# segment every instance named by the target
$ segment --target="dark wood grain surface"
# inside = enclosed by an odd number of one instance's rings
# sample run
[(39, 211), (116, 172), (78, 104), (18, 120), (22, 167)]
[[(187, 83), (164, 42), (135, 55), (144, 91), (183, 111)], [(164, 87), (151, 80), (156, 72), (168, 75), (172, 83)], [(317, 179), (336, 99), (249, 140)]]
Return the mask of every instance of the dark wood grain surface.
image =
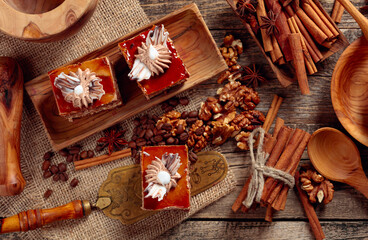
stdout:
[[(274, 93), (279, 94), (285, 98), (280, 110), (279, 114), (289, 126), (301, 128), (311, 133), (321, 127), (328, 126), (337, 128), (347, 134), (339, 122), (333, 110), (330, 95), (330, 82), (334, 67), (342, 51), (333, 55), (328, 59), (317, 65), (318, 72), (308, 78), (312, 95), (302, 97), (296, 83), (285, 89), (281, 87), (275, 78), (258, 48), (228, 5), (225, 0), (183, 0), (179, 1), (167, 0), (140, 0), (142, 6), (151, 20), (159, 18), (175, 10), (192, 2), (197, 4), (205, 21), (218, 45), (222, 43), (223, 38), (226, 33), (231, 33), (242, 40), (245, 52), (238, 62), (243, 65), (254, 63), (262, 64), (266, 76), (270, 79), (268, 83), (258, 89), (262, 102), (258, 105), (258, 109), (266, 113)], [(231, 210), (231, 206), (248, 176), (248, 172), (250, 160), (249, 154), (236, 148), (235, 142), (229, 141), (220, 148), (227, 158), (231, 168), (235, 174), (238, 183), (235, 191), (217, 202), (204, 209), (186, 221), (162, 235), (159, 239), (313, 239), (309, 224), (298, 199), (294, 192), (290, 190), (285, 210), (274, 214), (274, 221), (270, 223), (264, 221), (265, 209), (259, 209), (246, 214), (240, 213), (234, 214)], [(368, 239), (368, 199), (352, 188), (344, 184), (335, 183), (335, 195), (333, 201), (325, 206), (317, 207), (316, 211), (326, 235), (326, 239)], [(351, 43), (362, 34), (357, 24), (345, 11), (341, 22), (338, 26)], [(198, 87), (204, 96), (215, 95), (218, 86), (214, 77)], [(368, 148), (355, 141), (361, 153), (363, 167), (368, 174)], [(333, 0), (326, 0), (321, 3), (327, 12), (331, 13), (334, 2)], [(364, 0), (352, 0), (355, 6), (360, 7), (364, 5)], [(302, 159), (302, 164), (310, 161), (305, 150)]]

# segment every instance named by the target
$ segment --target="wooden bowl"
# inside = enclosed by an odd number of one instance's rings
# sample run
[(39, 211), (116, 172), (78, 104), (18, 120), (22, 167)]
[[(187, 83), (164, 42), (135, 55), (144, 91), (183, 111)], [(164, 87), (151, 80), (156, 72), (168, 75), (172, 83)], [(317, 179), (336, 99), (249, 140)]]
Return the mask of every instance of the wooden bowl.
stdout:
[(0, 31), (1, 31), (8, 35), (25, 40), (37, 42), (46, 42), (62, 40), (74, 34), (83, 27), (92, 15), (97, 5), (98, 0), (21, 0), (0, 0)]
[[(208, 79), (227, 69), (227, 66), (213, 38), (202, 17), (196, 4), (191, 4), (126, 35), (84, 56), (69, 63), (67, 65), (103, 56), (108, 57), (114, 69), (122, 97), (125, 99), (124, 105), (115, 109), (100, 112), (96, 114), (75, 120), (71, 122), (64, 118), (59, 116), (53, 94), (48, 74), (46, 73), (26, 83), (25, 88), (37, 110), (40, 115), (52, 146), (56, 151), (64, 148), (93, 134), (131, 117), (172, 97), (199, 84)], [(164, 24), (172, 39), (179, 55), (187, 68), (190, 76), (184, 84), (170, 89), (166, 94), (161, 94), (148, 101), (147, 101), (142, 92), (138, 87), (135, 81), (130, 81), (127, 75), (130, 70), (125, 61), (118, 47), (118, 43), (131, 38), (155, 25), (159, 25)]]
[(336, 65), (332, 76), (331, 87), (331, 95), (333, 107), (339, 120), (345, 129), (357, 140), (366, 146), (368, 146), (368, 66), (368, 42), (363, 36), (352, 43), (343, 53), (340, 57)]

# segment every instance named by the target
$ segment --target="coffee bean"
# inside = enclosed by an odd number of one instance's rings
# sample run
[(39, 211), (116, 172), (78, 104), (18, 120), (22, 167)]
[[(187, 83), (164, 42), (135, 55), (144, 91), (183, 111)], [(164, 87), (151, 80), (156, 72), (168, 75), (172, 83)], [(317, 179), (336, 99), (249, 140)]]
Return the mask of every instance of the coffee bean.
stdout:
[(172, 134), (171, 133), (167, 133), (163, 135), (163, 138), (167, 139), (168, 138), (172, 136)]
[(80, 154), (75, 154), (74, 153), (73, 158), (74, 163), (75, 161), (79, 161), (81, 158), (80, 159)]
[(189, 154), (189, 160), (193, 163), (195, 163), (198, 159), (198, 157), (194, 152), (190, 151)]
[(47, 190), (44, 194), (44, 198), (47, 199), (52, 195), (53, 191), (51, 189), (47, 189)]
[(176, 98), (171, 98), (170, 100), (169, 98), (168, 104), (174, 107), (175, 107), (179, 104), (179, 100)]
[(168, 143), (169, 145), (174, 143), (175, 141), (176, 140), (172, 137), (169, 137), (166, 141), (167, 145)]
[(173, 128), (171, 124), (169, 123), (164, 123), (162, 127), (160, 128), (167, 131), (169, 131)]
[(59, 174), (60, 180), (64, 182), (68, 181), (68, 176), (66, 172), (62, 172), (64, 173)]
[(58, 173), (59, 172), (59, 168), (55, 165), (53, 165), (50, 167), (50, 171), (54, 174)]
[(146, 140), (143, 138), (138, 138), (136, 141), (136, 145), (139, 147), (141, 147), (145, 145), (146, 145)]
[(198, 120), (195, 118), (188, 118), (187, 120), (186, 118), (186, 123), (189, 125), (195, 124), (194, 123)]
[(158, 128), (155, 128), (151, 131), (153, 131), (154, 136), (157, 135), (158, 130), (156, 129)]
[(97, 153), (98, 152), (102, 151), (105, 147), (104, 145), (97, 145), (96, 148)]
[(145, 134), (145, 138), (148, 139), (149, 139), (154, 135), (152, 130), (150, 129), (148, 129)]
[(140, 120), (140, 124), (142, 124), (143, 125), (144, 123), (145, 125), (148, 120), (148, 116), (146, 115), (145, 115), (141, 117)]
[(161, 122), (156, 125), (157, 130), (161, 130), (163, 125), (163, 123)]
[(134, 159), (137, 154), (137, 150), (136, 149), (132, 149), (131, 151), (131, 155)]
[(75, 178), (70, 182), (70, 186), (73, 188), (74, 188), (78, 185), (79, 181), (79, 180)]
[(167, 133), (167, 132), (168, 131), (164, 130), (160, 129), (162, 130), (158, 130), (156, 135), (163, 135)]
[(191, 118), (197, 118), (198, 116), (198, 111), (196, 110), (189, 112), (188, 117)]
[(67, 165), (64, 163), (59, 163), (58, 166), (59, 171), (62, 172), (66, 172), (67, 168)]
[(164, 141), (160, 141), (162, 142), (158, 142), (157, 146), (158, 144), (158, 146), (162, 146), (166, 145), (166, 142)]
[(183, 111), (181, 114), (181, 118), (184, 119), (188, 118), (189, 113), (187, 111)]
[(87, 152), (88, 158), (93, 158), (94, 156), (94, 152), (92, 150), (88, 150)]
[(148, 140), (146, 143), (146, 145), (150, 146), (151, 144), (152, 146), (152, 142)]
[(133, 122), (135, 126), (139, 126), (140, 124), (140, 122), (138, 118), (137, 118), (133, 120)]
[(153, 130), (155, 127), (155, 125), (153, 124), (148, 124), (147, 129)]
[(82, 151), (80, 154), (80, 158), (83, 159), (84, 159), (88, 158), (88, 154), (87, 151)]
[(53, 177), (53, 181), (57, 182), (58, 181), (60, 180), (60, 175), (59, 174), (55, 174)]
[(144, 128), (145, 130), (148, 128), (148, 124), (144, 124), (141, 126), (143, 130)]
[(137, 147), (136, 142), (132, 141), (131, 140), (128, 144), (128, 147), (131, 148), (136, 148)]
[(189, 103), (189, 99), (187, 97), (183, 97), (179, 99), (180, 104), (184, 106), (187, 106)]
[(76, 146), (69, 148), (69, 153), (71, 154), (75, 154), (79, 153), (81, 148), (79, 146)]
[(49, 178), (53, 175), (51, 171), (50, 170), (46, 170), (45, 172), (44, 170), (43, 176), (45, 179)]
[(181, 142), (185, 143), (185, 141), (186, 143), (189, 137), (188, 133), (186, 132), (182, 132), (184, 133), (180, 134), (179, 138)]
[(159, 120), (159, 117), (155, 116), (157, 115), (153, 115), (151, 116), (153, 121), (156, 122)]
[(180, 134), (184, 132), (184, 128), (183, 124), (179, 124), (177, 128), (176, 134), (180, 135)]
[(198, 136), (200, 136), (204, 133), (205, 129), (203, 126), (201, 127), (200, 127), (195, 130), (195, 134)]
[(59, 154), (64, 157), (67, 157), (69, 154), (67, 149), (63, 149), (59, 151)]
[(163, 102), (161, 105), (161, 109), (163, 110), (167, 108), (169, 106), (168, 102)]
[(44, 160), (50, 160), (53, 154), (50, 150), (49, 152), (46, 152), (43, 157)]
[(143, 138), (145, 136), (146, 130), (143, 129), (140, 131), (139, 132), (137, 135), (141, 138)]
[(160, 135), (156, 135), (154, 138), (154, 141), (157, 142), (161, 142), (163, 139), (164, 138)]
[(43, 162), (42, 166), (42, 170), (44, 171), (48, 169), (49, 169), (49, 168), (51, 164), (51, 162), (47, 160)]
[(179, 144), (179, 139), (177, 138), (175, 138), (175, 140), (174, 144), (177, 145)]
[(67, 159), (66, 157), (66, 162), (70, 163), (73, 162), (73, 155), (68, 155)]

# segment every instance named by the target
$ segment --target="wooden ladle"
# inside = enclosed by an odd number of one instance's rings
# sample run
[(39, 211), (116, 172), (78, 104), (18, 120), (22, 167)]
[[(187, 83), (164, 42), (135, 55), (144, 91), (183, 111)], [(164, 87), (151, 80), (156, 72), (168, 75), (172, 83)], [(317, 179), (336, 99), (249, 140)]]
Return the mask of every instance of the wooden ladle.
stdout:
[(0, 57), (0, 196), (16, 195), (22, 192), (25, 185), (25, 181), (20, 170), (20, 130), (22, 113), (23, 99), (23, 74), (18, 64), (14, 59), (7, 57)]
[(368, 94), (368, 67), (368, 21), (353, 5), (349, 0), (339, 0), (346, 10), (349, 12), (359, 25), (364, 35), (360, 38), (354, 41), (343, 53), (340, 57), (336, 65), (332, 76), (331, 85), (331, 98), (335, 112), (339, 120), (344, 127), (352, 136), (363, 144), (368, 146), (368, 106), (367, 102)]
[(368, 180), (362, 168), (360, 154), (356, 146), (351, 139), (337, 129), (326, 127), (317, 130), (312, 135), (308, 145), (308, 152), (311, 162), (318, 172), (327, 178), (336, 181), (346, 183), (362, 193), (368, 199)]

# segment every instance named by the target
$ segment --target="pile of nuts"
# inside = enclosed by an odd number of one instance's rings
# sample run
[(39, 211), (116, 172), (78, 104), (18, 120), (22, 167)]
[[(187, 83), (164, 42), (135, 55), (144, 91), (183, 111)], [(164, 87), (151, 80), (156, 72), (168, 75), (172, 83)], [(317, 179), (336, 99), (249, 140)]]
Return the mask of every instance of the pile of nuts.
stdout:
[[(77, 145), (71, 147), (68, 149), (63, 149), (58, 152), (61, 156), (65, 157), (66, 162), (62, 162), (56, 165), (51, 163), (51, 158), (53, 157), (54, 153), (50, 151), (45, 153), (43, 158), (44, 160), (41, 167), (43, 174), (44, 179), (52, 178), (54, 182), (61, 181), (66, 182), (70, 179), (67, 173), (67, 163), (71, 163), (71, 162), (80, 160), (81, 159), (91, 158), (96, 154), (91, 150), (79, 152), (81, 151), (81, 146)], [(70, 185), (73, 189), (79, 184), (79, 180), (75, 178), (71, 180)], [(44, 194), (44, 198), (46, 199), (51, 196), (53, 191), (49, 188)]]

